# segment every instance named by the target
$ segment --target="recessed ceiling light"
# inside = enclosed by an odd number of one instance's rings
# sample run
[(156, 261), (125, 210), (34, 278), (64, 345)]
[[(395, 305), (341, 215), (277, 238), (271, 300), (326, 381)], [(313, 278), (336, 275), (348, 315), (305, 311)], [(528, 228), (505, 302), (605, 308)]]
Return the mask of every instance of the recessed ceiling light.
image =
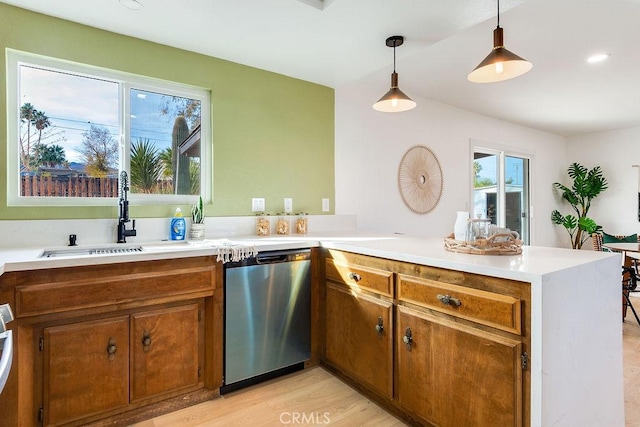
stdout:
[(134, 10), (138, 10), (142, 8), (142, 4), (139, 1), (135, 0), (120, 0), (120, 4), (129, 9)]
[(608, 59), (611, 55), (608, 53), (598, 53), (600, 54), (595, 54), (587, 58), (587, 62), (590, 63), (595, 63), (604, 61)]

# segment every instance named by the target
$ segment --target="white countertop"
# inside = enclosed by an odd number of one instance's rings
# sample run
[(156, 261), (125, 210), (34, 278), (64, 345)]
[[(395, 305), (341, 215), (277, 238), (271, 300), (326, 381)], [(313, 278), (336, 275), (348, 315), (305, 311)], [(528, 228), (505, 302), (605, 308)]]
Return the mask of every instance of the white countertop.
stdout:
[(450, 252), (445, 249), (441, 238), (418, 238), (399, 235), (382, 235), (340, 232), (336, 233), (322, 233), (299, 236), (294, 235), (261, 237), (254, 236), (234, 237), (230, 240), (224, 239), (179, 242), (163, 241), (129, 244), (113, 244), (82, 246), (76, 248), (115, 247), (119, 248), (141, 246), (143, 250), (137, 253), (94, 255), (73, 255), (48, 258), (39, 257), (44, 250), (69, 249), (69, 247), (0, 250), (0, 274), (11, 271), (40, 269), (188, 257), (217, 255), (217, 248), (227, 243), (254, 246), (258, 251), (281, 250), (315, 247), (319, 246), (401, 261), (529, 282), (546, 274), (609, 257), (620, 257), (620, 254), (546, 247), (523, 247), (523, 253), (518, 255), (474, 255)]
[[(419, 238), (400, 235), (379, 235), (349, 232), (311, 234), (303, 236), (231, 237), (230, 242), (256, 248), (261, 251), (322, 247), (412, 263), (515, 280), (531, 284), (530, 328), (531, 332), (530, 356), (531, 382), (531, 425), (591, 425), (595, 423), (599, 425), (624, 426), (620, 281), (621, 254), (545, 247), (523, 247), (523, 253), (518, 255), (472, 255), (446, 251), (442, 238)], [(200, 256), (217, 256), (217, 244), (230, 241), (206, 240), (202, 242), (181, 243), (156, 241), (145, 243), (100, 245), (112, 247), (143, 246), (142, 252), (129, 254), (67, 256), (42, 259), (43, 249), (14, 249), (0, 250), (0, 273), (14, 271)]]

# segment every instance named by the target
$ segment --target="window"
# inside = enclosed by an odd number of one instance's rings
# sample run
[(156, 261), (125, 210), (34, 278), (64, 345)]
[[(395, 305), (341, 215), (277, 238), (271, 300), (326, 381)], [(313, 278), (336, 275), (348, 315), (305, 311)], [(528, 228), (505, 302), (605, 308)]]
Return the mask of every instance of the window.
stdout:
[(137, 203), (192, 203), (201, 194), (206, 201), (210, 199), (211, 178), (210, 145), (200, 141), (210, 141), (209, 107), (210, 97), (208, 91), (174, 83), (8, 50), (7, 54), (8, 80), (8, 200), (10, 205), (113, 205), (113, 198), (119, 197), (120, 172), (127, 171), (132, 199)]
[(473, 147), (473, 205), (472, 214), (474, 218), (484, 218), (491, 219), (491, 223), (517, 231), (525, 244), (530, 244), (530, 172), (530, 158), (515, 154), (507, 154), (506, 151), (479, 147)]

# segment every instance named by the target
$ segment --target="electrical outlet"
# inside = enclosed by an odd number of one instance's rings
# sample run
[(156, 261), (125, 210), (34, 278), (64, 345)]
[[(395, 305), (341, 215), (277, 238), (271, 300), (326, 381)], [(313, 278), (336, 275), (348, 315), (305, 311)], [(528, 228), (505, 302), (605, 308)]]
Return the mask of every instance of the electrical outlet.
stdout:
[(265, 210), (265, 199), (263, 198), (252, 198), (252, 212), (264, 212)]
[(292, 200), (292, 198), (284, 198), (284, 212), (287, 213), (292, 213), (293, 209)]
[(330, 210), (330, 202), (329, 198), (323, 198), (322, 201), (322, 211), (325, 212), (329, 212)]

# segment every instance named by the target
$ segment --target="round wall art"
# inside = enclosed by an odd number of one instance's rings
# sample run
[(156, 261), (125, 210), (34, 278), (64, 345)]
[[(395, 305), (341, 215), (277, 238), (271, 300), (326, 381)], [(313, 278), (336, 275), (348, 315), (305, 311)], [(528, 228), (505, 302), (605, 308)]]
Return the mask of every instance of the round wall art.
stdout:
[(400, 163), (398, 173), (398, 183), (400, 192), (403, 200), (407, 207), (413, 211), (420, 214), (427, 213), (434, 209), (438, 203), (441, 197), (443, 189), (443, 177), (441, 167), (437, 158), (431, 150), (427, 147), (418, 145), (411, 148), (405, 153)]

